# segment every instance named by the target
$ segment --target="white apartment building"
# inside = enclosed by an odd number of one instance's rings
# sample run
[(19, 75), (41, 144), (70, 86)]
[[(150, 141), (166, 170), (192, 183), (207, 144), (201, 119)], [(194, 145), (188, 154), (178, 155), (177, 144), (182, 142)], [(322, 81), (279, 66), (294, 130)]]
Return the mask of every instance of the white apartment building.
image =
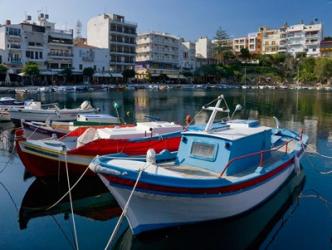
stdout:
[(287, 35), (287, 49), (288, 53), (295, 55), (298, 53), (305, 53), (309, 56), (313, 56), (315, 57), (320, 55), (320, 43), (322, 39), (323, 32), (321, 23), (317, 23), (315, 24), (308, 24), (310, 25), (301, 24), (293, 25), (288, 27), (286, 31)]
[(161, 74), (166, 74), (170, 78), (178, 78), (179, 72), (179, 58), (180, 46), (181, 42), (179, 38), (170, 34), (165, 33), (153, 32), (139, 34), (137, 38), (136, 59), (136, 71), (138, 75), (144, 76), (149, 72), (153, 76), (157, 76)]
[(55, 28), (55, 24), (48, 21), (49, 16), (45, 14), (41, 13), (38, 18), (38, 23), (32, 22), (31, 17), (27, 16), (26, 20), (19, 24), (12, 24), (8, 19), (5, 25), (0, 26), (0, 49), (4, 50), (2, 62), (15, 71), (19, 71), (28, 62), (33, 62), (37, 63), (41, 71), (52, 69), (60, 70), (66, 68), (71, 68), (72, 64), (73, 31), (57, 30)]
[(8, 20), (7, 20), (5, 25), (0, 26), (0, 49), (2, 52), (2, 63), (13, 69), (21, 68), (22, 66), (22, 59), (23, 55), (22, 46), (22, 32), (21, 25), (18, 24), (14, 25)]
[(136, 39), (137, 35), (136, 31), (137, 27), (137, 24), (126, 21), (124, 16), (119, 15), (115, 14), (103, 14), (92, 18), (88, 21), (87, 28), (87, 43), (92, 46), (100, 48), (105, 48), (109, 50), (110, 59), (109, 66), (111, 72), (121, 73), (126, 69), (134, 69), (135, 65), (135, 57)]
[(194, 71), (196, 68), (196, 48), (195, 43), (188, 41), (182, 41), (179, 48), (179, 66), (182, 71)]
[(93, 68), (96, 74), (97, 73), (107, 73), (109, 70), (109, 64), (110, 60), (109, 55), (109, 50), (104, 48), (99, 48), (91, 46), (84, 44), (78, 44), (73, 46), (73, 70), (77, 72), (83, 72), (84, 68)]
[(248, 37), (246, 36), (242, 36), (244, 37), (238, 37), (233, 39), (233, 51), (236, 53), (240, 53), (242, 48), (248, 48)]
[(200, 37), (196, 42), (195, 46), (196, 52), (196, 56), (197, 58), (210, 59), (214, 57), (214, 45), (211, 40), (206, 37)]

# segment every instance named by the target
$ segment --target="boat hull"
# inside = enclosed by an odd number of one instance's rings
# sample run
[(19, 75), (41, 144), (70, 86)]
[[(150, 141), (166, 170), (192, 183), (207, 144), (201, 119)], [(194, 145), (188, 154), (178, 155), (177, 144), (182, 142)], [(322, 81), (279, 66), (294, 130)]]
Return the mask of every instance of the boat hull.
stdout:
[[(143, 232), (160, 229), (177, 225), (183, 224), (222, 219), (239, 215), (259, 205), (267, 199), (280, 188), (294, 171), (295, 167), (294, 161), (290, 161), (286, 168), (282, 167), (280, 172), (259, 183), (240, 189), (231, 190), (212, 194), (199, 194), (189, 193), (185, 194), (167, 193), (163, 191), (158, 192), (139, 188), (134, 194), (128, 208), (127, 217), (129, 224), (133, 234), (139, 234)], [(109, 179), (107, 175), (98, 174), (101, 178), (121, 207), (124, 208), (130, 194), (131, 190), (128, 186), (119, 184)]]
[(78, 114), (82, 114), (95, 113), (96, 111), (97, 110), (92, 110), (70, 111), (60, 111), (60, 113), (58, 113), (54, 110), (48, 110), (40, 111), (23, 109), (13, 110), (13, 109), (9, 111), (11, 116), (11, 119), (14, 120), (36, 121), (40, 121), (45, 122), (46, 120), (57, 121), (75, 121)]
[[(96, 155), (103, 155), (123, 153), (128, 155), (128, 157), (145, 155), (148, 149), (154, 148), (158, 153), (165, 149), (171, 152), (177, 151), (180, 140), (179, 134), (176, 136), (168, 139), (160, 140), (158, 138), (146, 139), (144, 141), (132, 142), (120, 140), (122, 144), (127, 146), (125, 147), (118, 147), (119, 140), (102, 140), (94, 141), (91, 145), (87, 145), (80, 148), (69, 151), (65, 153), (60, 147), (57, 151), (37, 146), (24, 140), (17, 140), (16, 147), (17, 152), (26, 169), (32, 174), (37, 177), (56, 176), (65, 174), (65, 167), (67, 163), (69, 172), (74, 175), (81, 175), (88, 167), (90, 163)], [(89, 169), (86, 174), (89, 175), (96, 175)]]

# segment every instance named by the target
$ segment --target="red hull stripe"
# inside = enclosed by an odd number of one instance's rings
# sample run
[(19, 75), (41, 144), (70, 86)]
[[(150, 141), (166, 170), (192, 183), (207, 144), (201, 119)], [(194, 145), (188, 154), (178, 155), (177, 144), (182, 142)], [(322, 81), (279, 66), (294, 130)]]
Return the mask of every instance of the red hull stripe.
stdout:
[[(164, 192), (171, 193), (184, 194), (182, 193), (189, 194), (218, 194), (222, 193), (235, 192), (244, 189), (249, 188), (265, 181), (281, 172), (294, 163), (294, 158), (292, 158), (275, 169), (267, 173), (266, 174), (250, 180), (236, 184), (228, 186), (217, 187), (211, 188), (193, 188), (164, 186), (153, 184), (141, 182), (138, 183), (137, 188), (141, 189), (145, 189), (148, 191)], [(134, 186), (135, 181), (130, 180), (121, 178), (116, 176), (107, 175), (103, 174), (106, 179), (112, 183), (131, 187)]]

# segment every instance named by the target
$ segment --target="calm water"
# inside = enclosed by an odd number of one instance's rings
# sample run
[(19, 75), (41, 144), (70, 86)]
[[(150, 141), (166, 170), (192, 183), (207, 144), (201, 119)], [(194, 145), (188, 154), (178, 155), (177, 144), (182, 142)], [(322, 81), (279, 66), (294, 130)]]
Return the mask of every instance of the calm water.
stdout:
[[(292, 177), (275, 196), (258, 208), (236, 219), (196, 224), (144, 235), (140, 237), (133, 237), (125, 222), (121, 228), (115, 248), (120, 249), (239, 249), (247, 248), (278, 249), (332, 249), (332, 178), (332, 164), (331, 160), (308, 154), (302, 161), (303, 169), (302, 174)], [(12, 146), (8, 142), (12, 137), (8, 124), (2, 124), (1, 142), (0, 146), (5, 149), (0, 152), (0, 224), (2, 229), (0, 235), (0, 249), (73, 249), (73, 239), (71, 217), (67, 199), (54, 208), (46, 210), (67, 190), (61, 179), (37, 180), (26, 173), (22, 164), (15, 154), (8, 153)], [(279, 117), (282, 126), (297, 130), (301, 128), (309, 135), (312, 147), (323, 154), (332, 156), (332, 93), (327, 92), (279, 90), (223, 90), (230, 106), (234, 107), (238, 102), (245, 108), (238, 117), (259, 119), (263, 125), (275, 126), (272, 116)], [(47, 94), (29, 97), (46, 102), (57, 102), (62, 106), (70, 107), (75, 106), (88, 99), (96, 106), (100, 107), (103, 112), (115, 114), (113, 107), (114, 100), (120, 104), (119, 112), (126, 122), (142, 121), (145, 115), (157, 116), (161, 119), (183, 123), (186, 114), (194, 114), (205, 104), (209, 102), (220, 94), (220, 90), (176, 90), (161, 91), (146, 90), (61, 94)], [(79, 245), (81, 249), (103, 249), (111, 233), (121, 211), (111, 196), (97, 178), (85, 178), (73, 192), (75, 216), (78, 231)], [(204, 113), (197, 117), (198, 123), (203, 121), (208, 117)]]

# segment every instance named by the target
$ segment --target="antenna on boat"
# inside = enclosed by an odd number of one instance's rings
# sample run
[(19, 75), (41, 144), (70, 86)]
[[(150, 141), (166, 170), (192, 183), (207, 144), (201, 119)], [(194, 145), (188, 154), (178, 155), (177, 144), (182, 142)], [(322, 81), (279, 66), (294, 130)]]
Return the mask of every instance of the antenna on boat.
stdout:
[(242, 106), (239, 104), (237, 104), (234, 111), (233, 112), (231, 116), (231, 118), (232, 120), (236, 112), (242, 110)]
[[(230, 114), (229, 116), (230, 111), (227, 104), (226, 100), (225, 100), (223, 95), (220, 95), (218, 98), (217, 102), (215, 106), (216, 107), (207, 107), (207, 108), (203, 106), (202, 108), (205, 110), (209, 110), (213, 112), (212, 113), (206, 126), (204, 130), (206, 132), (210, 131), (212, 127), (217, 113), (220, 112), (228, 113), (228, 119), (230, 119)], [(224, 103), (225, 101), (226, 109), (222, 108), (220, 108), (220, 105), (223, 99)]]
[(280, 125), (280, 123), (277, 117), (273, 116), (273, 120), (274, 119), (276, 124), (276, 128), (279, 129)]

